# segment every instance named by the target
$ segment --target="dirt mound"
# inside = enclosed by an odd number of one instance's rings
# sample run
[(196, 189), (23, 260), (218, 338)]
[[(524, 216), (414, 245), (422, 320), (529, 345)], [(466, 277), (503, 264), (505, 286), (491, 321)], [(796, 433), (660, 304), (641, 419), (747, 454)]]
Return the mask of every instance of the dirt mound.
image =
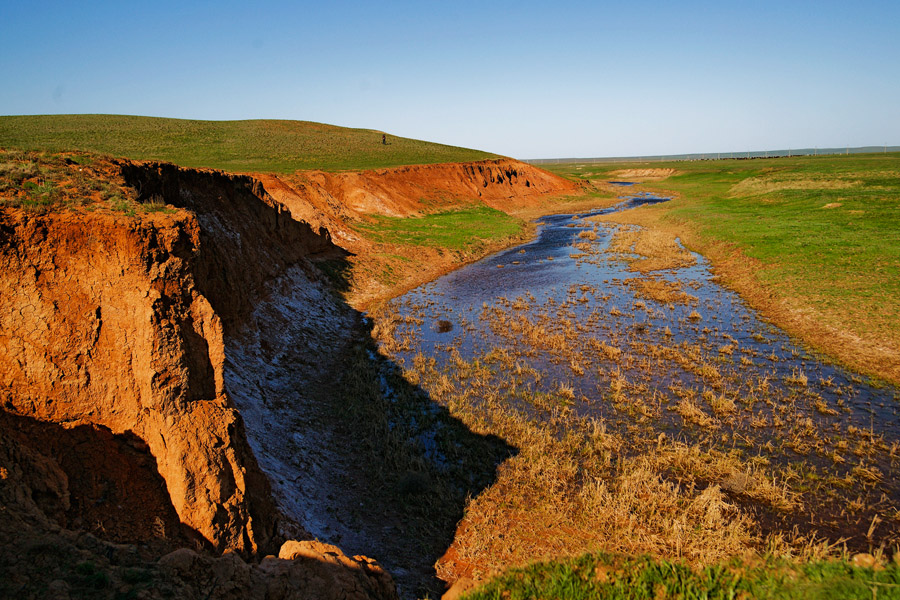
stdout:
[(669, 168), (647, 168), (645, 169), (624, 169), (611, 172), (609, 175), (617, 179), (630, 181), (634, 180), (641, 181), (651, 181), (664, 179), (676, 174), (676, 170)]

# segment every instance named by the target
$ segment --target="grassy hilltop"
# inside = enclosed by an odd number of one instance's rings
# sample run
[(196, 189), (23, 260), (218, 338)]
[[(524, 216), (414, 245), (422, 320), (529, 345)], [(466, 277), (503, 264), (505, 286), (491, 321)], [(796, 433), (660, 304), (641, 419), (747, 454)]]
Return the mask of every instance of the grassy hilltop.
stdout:
[(313, 122), (280, 120), (210, 121), (115, 115), (43, 115), (39, 116), (0, 116), (0, 147), (54, 152), (80, 150), (142, 160), (161, 160), (189, 167), (209, 167), (228, 171), (288, 173), (303, 169), (318, 169), (330, 171), (374, 169), (407, 165), (473, 161), (498, 157), (486, 152), (387, 135), (387, 145), (382, 144), (382, 131), (347, 128)]

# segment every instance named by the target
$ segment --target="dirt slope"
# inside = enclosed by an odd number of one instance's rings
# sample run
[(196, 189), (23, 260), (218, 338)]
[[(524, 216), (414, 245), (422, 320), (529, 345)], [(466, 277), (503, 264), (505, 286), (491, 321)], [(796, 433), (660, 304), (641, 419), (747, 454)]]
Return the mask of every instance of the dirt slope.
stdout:
[(273, 197), (288, 208), (294, 217), (328, 230), (339, 245), (355, 250), (360, 239), (349, 229), (348, 224), (367, 215), (408, 216), (451, 209), (462, 205), (479, 202), (506, 212), (538, 204), (549, 195), (574, 193), (578, 188), (574, 183), (527, 164), (509, 159), (498, 159), (478, 162), (412, 166), (370, 171), (334, 173), (318, 171), (302, 171), (289, 175), (255, 175)]
[(253, 553), (273, 541), (275, 515), (266, 484), (244, 439), (242, 422), (223, 388), (223, 321), (237, 317), (242, 301), (249, 303), (248, 282), (237, 280), (220, 264), (237, 289), (234, 300), (216, 310), (211, 302), (221, 301), (222, 292), (206, 281), (218, 261), (215, 253), (203, 252), (201, 227), (197, 214), (147, 215), (136, 221), (99, 213), (68, 213), (33, 216), (21, 212), (1, 215), (0, 288), (4, 306), (0, 319), (5, 342), (0, 346), (0, 399), (8, 411), (47, 422), (102, 425), (117, 434), (131, 433), (145, 442), (154, 456), (180, 520), (218, 548)]

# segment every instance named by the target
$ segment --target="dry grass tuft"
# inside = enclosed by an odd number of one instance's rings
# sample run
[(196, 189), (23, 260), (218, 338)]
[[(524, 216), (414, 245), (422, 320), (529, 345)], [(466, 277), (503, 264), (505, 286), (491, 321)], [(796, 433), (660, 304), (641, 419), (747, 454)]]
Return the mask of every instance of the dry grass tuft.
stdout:
[(709, 390), (705, 390), (702, 395), (710, 406), (714, 414), (721, 418), (726, 418), (732, 416), (738, 412), (737, 406), (733, 400), (722, 394), (718, 395)]
[(846, 189), (858, 186), (863, 182), (855, 180), (836, 179), (832, 176), (826, 176), (816, 177), (808, 175), (791, 175), (783, 174), (778, 176), (750, 177), (731, 187), (728, 193), (729, 197), (744, 197), (768, 194), (785, 190), (825, 190)]
[(697, 297), (684, 292), (680, 282), (674, 282), (665, 280), (655, 277), (641, 277), (625, 280), (625, 285), (640, 297), (664, 304), (696, 305), (698, 301)]
[(734, 455), (712, 450), (703, 450), (696, 446), (681, 444), (673, 444), (654, 455), (654, 462), (657, 468), (667, 468), (690, 481), (708, 481), (716, 483), (729, 492), (747, 497), (782, 511), (789, 511), (799, 508), (799, 497), (784, 484), (778, 484), (759, 467), (752, 466)]
[(808, 386), (808, 379), (807, 375), (798, 369), (794, 369), (791, 374), (784, 378), (785, 382), (792, 385), (796, 385), (804, 387)]
[(653, 271), (677, 269), (694, 265), (696, 261), (693, 255), (677, 242), (676, 238), (665, 232), (653, 229), (628, 227), (618, 227), (606, 251), (629, 263), (629, 270), (644, 273), (648, 273)]
[(717, 421), (708, 415), (697, 402), (689, 398), (681, 398), (672, 409), (677, 413), (685, 420), (705, 428), (714, 428), (718, 427)]

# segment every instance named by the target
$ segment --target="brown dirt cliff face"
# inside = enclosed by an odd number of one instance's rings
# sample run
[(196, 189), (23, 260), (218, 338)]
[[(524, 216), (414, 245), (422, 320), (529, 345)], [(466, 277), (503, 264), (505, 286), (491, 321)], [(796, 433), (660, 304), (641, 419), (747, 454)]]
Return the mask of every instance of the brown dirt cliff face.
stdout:
[(266, 196), (255, 180), (216, 173), (184, 170), (168, 165), (124, 165), (123, 175), (144, 193), (160, 194), (171, 204), (189, 209), (168, 214), (148, 213), (136, 217), (98, 212), (69, 211), (39, 215), (19, 210), (0, 211), (0, 403), (7, 412), (70, 427), (91, 424), (136, 437), (149, 447), (179, 519), (218, 549), (232, 549), (245, 553), (277, 549), (276, 515), (268, 483), (248, 446), (242, 421), (223, 386), (224, 336), (248, 315), (268, 278), (312, 253), (331, 247), (329, 240), (296, 221)]
[(356, 238), (346, 225), (366, 215), (407, 216), (448, 209), (479, 201), (493, 208), (507, 212), (536, 205), (548, 196), (576, 193), (579, 189), (576, 184), (533, 166), (509, 158), (468, 163), (455, 163), (411, 166), (359, 172), (339, 172), (303, 171), (288, 175), (257, 175), (267, 191), (276, 199), (289, 208), (295, 217), (328, 230), (340, 246), (352, 248)]
[[(321, 255), (344, 260), (346, 253), (331, 242), (362, 253), (368, 249), (347, 224), (371, 214), (414, 215), (482, 202), (506, 212), (539, 202), (548, 195), (575, 192), (573, 184), (522, 163), (502, 160), (477, 163), (421, 166), (357, 173), (298, 173), (288, 177), (231, 175), (209, 170), (182, 169), (170, 164), (104, 161), (104, 175), (136, 190), (139, 201), (160, 200), (174, 209), (111, 212), (100, 205), (43, 212), (0, 207), (0, 498), (39, 530), (52, 526), (88, 531), (110, 542), (141, 543), (165, 537), (158, 547), (192, 542), (249, 556), (277, 553), (284, 532), (298, 530), (275, 506), (297, 519), (322, 512), (312, 472), (304, 479), (291, 444), (312, 444), (294, 436), (285, 444), (281, 435), (331, 380), (319, 365), (338, 351), (355, 314), (332, 298), (307, 259)], [(355, 569), (373, 588), (362, 595), (393, 597), (389, 581), (359, 561)], [(294, 566), (262, 562), (259, 573), (276, 564), (272, 581), (304, 580)], [(0, 530), (15, 531), (18, 523), (0, 512)], [(342, 558), (316, 561), (347, 567)], [(335, 549), (315, 555), (340, 556)], [(198, 565), (214, 559), (200, 555)]]

